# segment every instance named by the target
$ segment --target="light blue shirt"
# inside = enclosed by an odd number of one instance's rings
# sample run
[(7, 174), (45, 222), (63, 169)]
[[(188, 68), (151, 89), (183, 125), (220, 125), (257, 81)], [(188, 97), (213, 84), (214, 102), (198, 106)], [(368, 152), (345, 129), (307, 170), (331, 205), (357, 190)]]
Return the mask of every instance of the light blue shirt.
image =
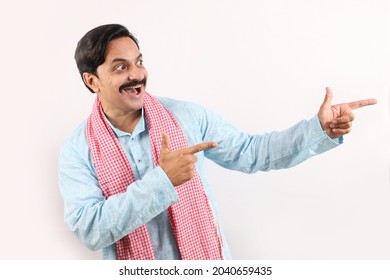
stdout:
[[(100, 188), (85, 133), (85, 120), (63, 144), (59, 157), (59, 186), (64, 202), (64, 219), (71, 231), (91, 250), (103, 250), (103, 259), (116, 259), (116, 251), (115, 242), (146, 223), (152, 243), (156, 259), (180, 259), (180, 254), (165, 210), (173, 203), (178, 201), (178, 196), (168, 177), (160, 167), (154, 165), (151, 152), (149, 135), (143, 114), (132, 135), (112, 127), (127, 156), (136, 180), (128, 187), (126, 192), (105, 199)], [(213, 141), (218, 143), (218, 147), (196, 154), (198, 159), (196, 166), (207, 195), (220, 223), (218, 214), (205, 169), (205, 157), (225, 168), (251, 173), (291, 167), (313, 156), (324, 152), (341, 144), (342, 138), (331, 140), (322, 129), (317, 116), (300, 122), (287, 130), (259, 135), (252, 135), (240, 131), (220, 116), (200, 106), (187, 102), (158, 97), (160, 101), (171, 113), (181, 126), (189, 146), (202, 142)], [(220, 224), (223, 243), (223, 252), (225, 259), (230, 259), (231, 255)]]

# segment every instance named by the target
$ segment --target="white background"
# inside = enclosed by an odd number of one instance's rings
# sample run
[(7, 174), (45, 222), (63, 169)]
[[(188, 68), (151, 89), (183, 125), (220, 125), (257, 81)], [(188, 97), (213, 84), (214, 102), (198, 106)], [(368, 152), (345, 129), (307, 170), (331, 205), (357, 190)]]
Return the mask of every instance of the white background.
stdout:
[(0, 259), (100, 259), (100, 253), (88, 251), (69, 231), (63, 221), (63, 206), (57, 183), (57, 156), (63, 140), (89, 115), (94, 97), (82, 84), (73, 57), (77, 42), (87, 31), (101, 24), (120, 23), (128, 27), (139, 39), (146, 66), (149, 72), (148, 91), (152, 94), (195, 102), (219, 113), (243, 130), (253, 133), (284, 129), (304, 118), (310, 118), (316, 114), (325, 94), (325, 86), (330, 86), (334, 93), (334, 103), (377, 97), (379, 104), (357, 110), (353, 131), (342, 146), (291, 169), (248, 175), (225, 170), (209, 162), (209, 174), (218, 203), (228, 241), (235, 259), (390, 259), (389, 112), (390, 54), (390, 2), (385, 0), (296, 0), (142, 1), (69, 1), (20, 1), (14, 0), (0, 6), (1, 61), (1, 148)]

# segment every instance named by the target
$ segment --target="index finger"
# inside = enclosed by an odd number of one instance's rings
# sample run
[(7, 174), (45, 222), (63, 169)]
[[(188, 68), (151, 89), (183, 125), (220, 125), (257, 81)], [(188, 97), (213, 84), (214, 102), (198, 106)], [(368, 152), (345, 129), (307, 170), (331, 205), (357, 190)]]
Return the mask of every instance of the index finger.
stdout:
[(208, 149), (217, 147), (217, 143), (215, 142), (205, 142), (203, 143), (197, 144), (193, 146), (182, 149), (182, 152), (186, 154), (194, 154)]
[(348, 105), (352, 110), (360, 108), (366, 106), (373, 105), (377, 103), (377, 100), (375, 99), (364, 99), (366, 100), (361, 100), (353, 102), (347, 103)]
[(161, 150), (165, 150), (169, 151), (170, 150), (169, 148), (170, 144), (169, 141), (169, 137), (167, 133), (166, 132), (162, 132), (161, 135), (162, 135)]

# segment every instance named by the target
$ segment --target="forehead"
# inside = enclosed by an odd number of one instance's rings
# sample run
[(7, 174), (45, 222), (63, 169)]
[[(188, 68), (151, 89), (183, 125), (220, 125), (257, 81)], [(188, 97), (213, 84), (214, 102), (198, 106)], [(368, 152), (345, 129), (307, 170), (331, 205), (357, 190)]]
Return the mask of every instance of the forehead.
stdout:
[(116, 58), (133, 59), (139, 56), (140, 52), (137, 46), (133, 40), (131, 38), (127, 37), (120, 37), (109, 42), (106, 52), (106, 62), (110, 63), (111, 60)]

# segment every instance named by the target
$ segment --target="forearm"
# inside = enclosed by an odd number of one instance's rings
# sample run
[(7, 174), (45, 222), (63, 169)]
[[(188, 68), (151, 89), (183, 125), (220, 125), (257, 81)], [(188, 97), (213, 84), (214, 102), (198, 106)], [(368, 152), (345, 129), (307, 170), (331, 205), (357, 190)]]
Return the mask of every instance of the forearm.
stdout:
[(165, 210), (174, 202), (178, 199), (176, 191), (165, 174), (159, 166), (145, 175), (143, 179), (136, 181), (130, 185), (125, 193), (115, 195), (105, 199), (98, 186), (84, 185), (75, 182), (76, 185), (67, 185), (62, 186), (62, 191), (65, 203), (65, 220), (69, 227), (85, 245), (91, 249), (96, 250), (107, 247), (147, 222)]
[(223, 167), (248, 173), (260, 171), (266, 171), (274, 169), (289, 168), (315, 155), (322, 153), (339, 145), (339, 142), (331, 139), (324, 133), (319, 123), (317, 116), (307, 121), (302, 121), (288, 129), (279, 132), (275, 132), (259, 135), (251, 135), (237, 131), (228, 126), (223, 133), (218, 133), (223, 135), (218, 144), (218, 148), (207, 153), (208, 157)]
[(303, 120), (290, 128), (280, 132), (275, 132), (271, 133), (264, 139), (259, 139), (258, 159), (266, 159), (256, 165), (260, 167), (260, 169), (265, 171), (275, 169), (290, 168), (316, 155), (320, 154), (336, 147), (342, 142), (342, 139), (330, 139), (326, 133), (322, 129), (317, 116), (316, 116), (309, 120)]

